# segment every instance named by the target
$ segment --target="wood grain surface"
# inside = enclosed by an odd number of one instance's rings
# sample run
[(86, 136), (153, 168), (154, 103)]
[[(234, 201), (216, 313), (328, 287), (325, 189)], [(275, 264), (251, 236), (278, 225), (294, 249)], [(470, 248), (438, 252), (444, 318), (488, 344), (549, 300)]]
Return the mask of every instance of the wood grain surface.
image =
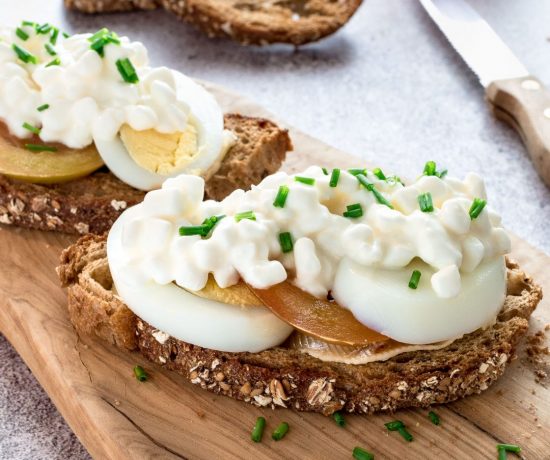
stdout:
[[(54, 270), (61, 250), (75, 239), (66, 235), (30, 231), (2, 226), (0, 230), (0, 249), (3, 265), (0, 274), (0, 329), (21, 355), (79, 438), (94, 458), (132, 459), (151, 458), (229, 459), (234, 458), (275, 459), (349, 459), (354, 446), (361, 446), (375, 454), (376, 458), (411, 459), (475, 459), (496, 458), (496, 444), (500, 442), (516, 443), (522, 446), (524, 459), (550, 459), (550, 390), (535, 382), (535, 376), (523, 349), (499, 382), (484, 393), (449, 405), (435, 408), (442, 421), (440, 426), (431, 425), (425, 410), (402, 411), (395, 415), (347, 416), (347, 426), (341, 429), (330, 419), (318, 414), (299, 413), (283, 409), (261, 409), (201, 390), (181, 377), (144, 360), (138, 354), (123, 352), (90, 337), (77, 336), (68, 319), (65, 293), (60, 287)], [(347, 167), (359, 165), (359, 161), (301, 133), (291, 129), (295, 150), (284, 166), (286, 170), (297, 170), (312, 164)], [(513, 255), (544, 289), (550, 292), (550, 258), (515, 237)], [(270, 115), (242, 98), (217, 87), (210, 86), (225, 109), (252, 115)], [(382, 424), (397, 417), (405, 422), (414, 436), (414, 442), (407, 443), (395, 433), (388, 433)], [(544, 299), (531, 321), (531, 334), (550, 322), (550, 301)], [(267, 418), (267, 427), (262, 444), (250, 442), (250, 432), (256, 418), (261, 415)], [(271, 431), (280, 421), (287, 421), (291, 429), (283, 441), (271, 441)], [(137, 382), (131, 370), (136, 363), (142, 365), (152, 377), (145, 383)], [(427, 158), (419, 158), (417, 167), (420, 172)], [(395, 171), (407, 176), (408, 171)]]

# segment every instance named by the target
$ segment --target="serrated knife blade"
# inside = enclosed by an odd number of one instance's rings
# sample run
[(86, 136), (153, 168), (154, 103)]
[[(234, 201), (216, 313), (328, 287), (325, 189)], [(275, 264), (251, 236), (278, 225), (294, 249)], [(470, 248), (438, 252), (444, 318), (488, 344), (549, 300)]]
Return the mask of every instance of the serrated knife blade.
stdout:
[(485, 90), (486, 97), (495, 116), (509, 124), (519, 132), (538, 172), (546, 184), (550, 187), (550, 93), (539, 80), (532, 76), (520, 61), (481, 16), (464, 0), (418, 0), (455, 49), (478, 77)]

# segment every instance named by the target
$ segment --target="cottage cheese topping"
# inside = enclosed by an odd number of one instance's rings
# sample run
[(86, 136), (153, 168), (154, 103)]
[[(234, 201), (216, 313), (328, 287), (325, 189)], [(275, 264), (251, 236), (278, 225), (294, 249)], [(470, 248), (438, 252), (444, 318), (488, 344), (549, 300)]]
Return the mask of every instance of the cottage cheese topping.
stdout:
[[(474, 219), (469, 212), (475, 198), (486, 199), (484, 184), (479, 176), (470, 173), (463, 181), (447, 177), (422, 176), (406, 187), (396, 180), (382, 180), (369, 171), (364, 176), (374, 189), (365, 188), (353, 174), (342, 170), (336, 187), (330, 187), (331, 176), (318, 167), (310, 167), (297, 177), (281, 172), (268, 177), (250, 191), (237, 190), (221, 202), (203, 201), (204, 183), (200, 177), (182, 176), (165, 181), (162, 189), (148, 193), (143, 203), (133, 208), (133, 217), (124, 223), (119, 244), (122, 249), (110, 263), (116, 265), (120, 280), (133, 285), (150, 282), (165, 286), (173, 282), (188, 290), (201, 290), (211, 272), (221, 287), (231, 286), (241, 278), (255, 287), (262, 289), (289, 279), (314, 296), (323, 297), (331, 291), (339, 304), (350, 309), (361, 322), (396, 339), (410, 343), (427, 343), (455, 338), (493, 321), (504, 300), (506, 280), (503, 255), (510, 250), (510, 240), (500, 225), (500, 218), (486, 206)], [(419, 325), (413, 337), (403, 332), (416, 327), (410, 323), (395, 327), (394, 318), (386, 325), (384, 313), (374, 308), (379, 300), (361, 288), (365, 283), (378, 284), (368, 271), (377, 274), (388, 272), (392, 281), (376, 295), (390, 294), (395, 283), (403, 283), (399, 298), (388, 296), (393, 304), (392, 314), (413, 304), (412, 317), (416, 309), (415, 294), (424, 306), (418, 319)], [(215, 226), (207, 237), (178, 235), (178, 228), (200, 225), (208, 217), (225, 215)], [(450, 298), (455, 309), (467, 314), (469, 320), (440, 329), (446, 318), (437, 312)], [(419, 210), (418, 195), (430, 193), (434, 209), (430, 213)], [(406, 283), (415, 267), (424, 273), (417, 290), (409, 288)], [(278, 235), (289, 232), (294, 243), (291, 251), (283, 253)], [(289, 187), (284, 207), (273, 206), (281, 186)], [(353, 218), (343, 215), (349, 205), (360, 205), (363, 215)], [(489, 303), (476, 302), (476, 296)], [(234, 218), (242, 213), (247, 217), (240, 219)]]
[[(27, 138), (32, 134), (23, 127), (24, 122), (41, 127), (40, 138), (46, 142), (58, 142), (72, 148), (82, 148), (91, 144), (94, 137), (105, 139), (114, 138), (124, 123), (137, 130), (154, 129), (162, 133), (181, 132), (185, 130), (190, 108), (184, 101), (176, 99), (176, 84), (171, 71), (166, 68), (150, 68), (147, 51), (143, 44), (120, 37), (120, 44), (108, 44), (103, 49), (104, 56), (91, 49), (90, 34), (80, 34), (66, 38), (59, 32), (55, 46), (50, 43), (52, 33), (36, 33), (34, 26), (21, 25), (19, 29), (29, 37), (25, 40), (19, 37), (14, 28), (0, 29), (0, 119), (7, 124), (12, 134), (20, 138)], [(131, 85), (124, 81), (117, 67), (117, 60), (129, 58), (139, 77), (139, 82)], [(36, 58), (36, 63), (23, 61), (13, 49), (14, 44)], [(49, 108), (41, 112), (36, 108), (49, 103)], [(49, 53), (46, 45), (55, 51), (55, 56)], [(57, 58), (60, 62), (56, 65), (51, 64)]]

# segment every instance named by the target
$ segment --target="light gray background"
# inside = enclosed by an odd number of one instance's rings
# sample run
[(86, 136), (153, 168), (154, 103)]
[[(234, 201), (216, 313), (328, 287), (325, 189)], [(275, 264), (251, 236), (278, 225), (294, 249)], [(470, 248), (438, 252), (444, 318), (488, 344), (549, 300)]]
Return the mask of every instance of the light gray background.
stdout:
[[(491, 205), (501, 212), (507, 227), (543, 250), (550, 253), (550, 192), (537, 176), (516, 133), (491, 116), (483, 100), (483, 92), (475, 77), (452, 50), (415, 0), (368, 0), (348, 25), (334, 36), (296, 51), (292, 47), (245, 48), (224, 40), (210, 40), (162, 11), (92, 17), (64, 12), (61, 0), (0, 0), (0, 24), (12, 25), (23, 19), (56, 23), (69, 32), (93, 31), (104, 26), (143, 42), (149, 47), (153, 64), (172, 66), (192, 76), (220, 83), (257, 101), (292, 125), (341, 149), (379, 163), (385, 170), (411, 176), (421, 171), (425, 160), (433, 159), (459, 177), (474, 169), (486, 177)], [(87, 458), (87, 454), (29, 371), (4, 338), (0, 335), (0, 458), (35, 459)], [(479, 0), (472, 2), (533, 73), (550, 85), (550, 2), (541, 0)]]

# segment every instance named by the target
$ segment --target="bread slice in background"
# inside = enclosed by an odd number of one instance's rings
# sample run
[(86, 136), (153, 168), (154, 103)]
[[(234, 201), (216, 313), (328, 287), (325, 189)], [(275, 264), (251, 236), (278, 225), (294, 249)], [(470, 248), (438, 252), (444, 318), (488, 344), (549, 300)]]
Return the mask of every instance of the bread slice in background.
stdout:
[(63, 285), (67, 287), (69, 316), (78, 333), (92, 334), (123, 349), (137, 350), (147, 358), (163, 367), (177, 372), (202, 388), (259, 406), (286, 407), (329, 414), (337, 410), (359, 413), (370, 413), (410, 407), (426, 407), (433, 404), (450, 402), (465, 396), (482, 392), (500, 376), (514, 355), (514, 349), (528, 328), (528, 319), (543, 296), (541, 288), (514, 263), (508, 261), (508, 295), (495, 325), (469, 334), (441, 350), (404, 353), (386, 361), (357, 365), (324, 362), (300, 352), (278, 347), (258, 353), (230, 353), (207, 349), (189, 344), (163, 334), (132, 313), (114, 292), (106, 254), (106, 236), (87, 235), (62, 253), (58, 274)]
[(226, 37), (246, 45), (264, 45), (274, 43), (285, 43), (300, 45), (318, 40), (335, 32), (349, 20), (361, 4), (362, 0), (270, 0), (264, 1), (246, 0), (76, 0), (65, 0), (65, 5), (69, 8), (88, 13), (96, 13), (118, 11), (129, 11), (135, 9), (153, 9), (160, 5), (182, 20), (193, 24), (202, 30), (210, 37)]
[[(125, 209), (142, 201), (145, 193), (130, 186), (119, 180), (105, 168), (86, 177), (62, 184), (48, 185), (33, 184), (14, 180), (0, 174), (0, 223), (36, 229), (82, 234), (91, 233), (101, 234), (109, 229), (117, 218)], [(220, 200), (237, 188), (247, 189), (279, 169), (286, 156), (286, 152), (292, 150), (292, 144), (287, 131), (267, 119), (248, 117), (236, 114), (227, 114), (225, 118), (225, 127), (237, 135), (237, 142), (228, 152), (224, 158), (220, 168), (205, 184), (205, 193), (208, 198)]]

